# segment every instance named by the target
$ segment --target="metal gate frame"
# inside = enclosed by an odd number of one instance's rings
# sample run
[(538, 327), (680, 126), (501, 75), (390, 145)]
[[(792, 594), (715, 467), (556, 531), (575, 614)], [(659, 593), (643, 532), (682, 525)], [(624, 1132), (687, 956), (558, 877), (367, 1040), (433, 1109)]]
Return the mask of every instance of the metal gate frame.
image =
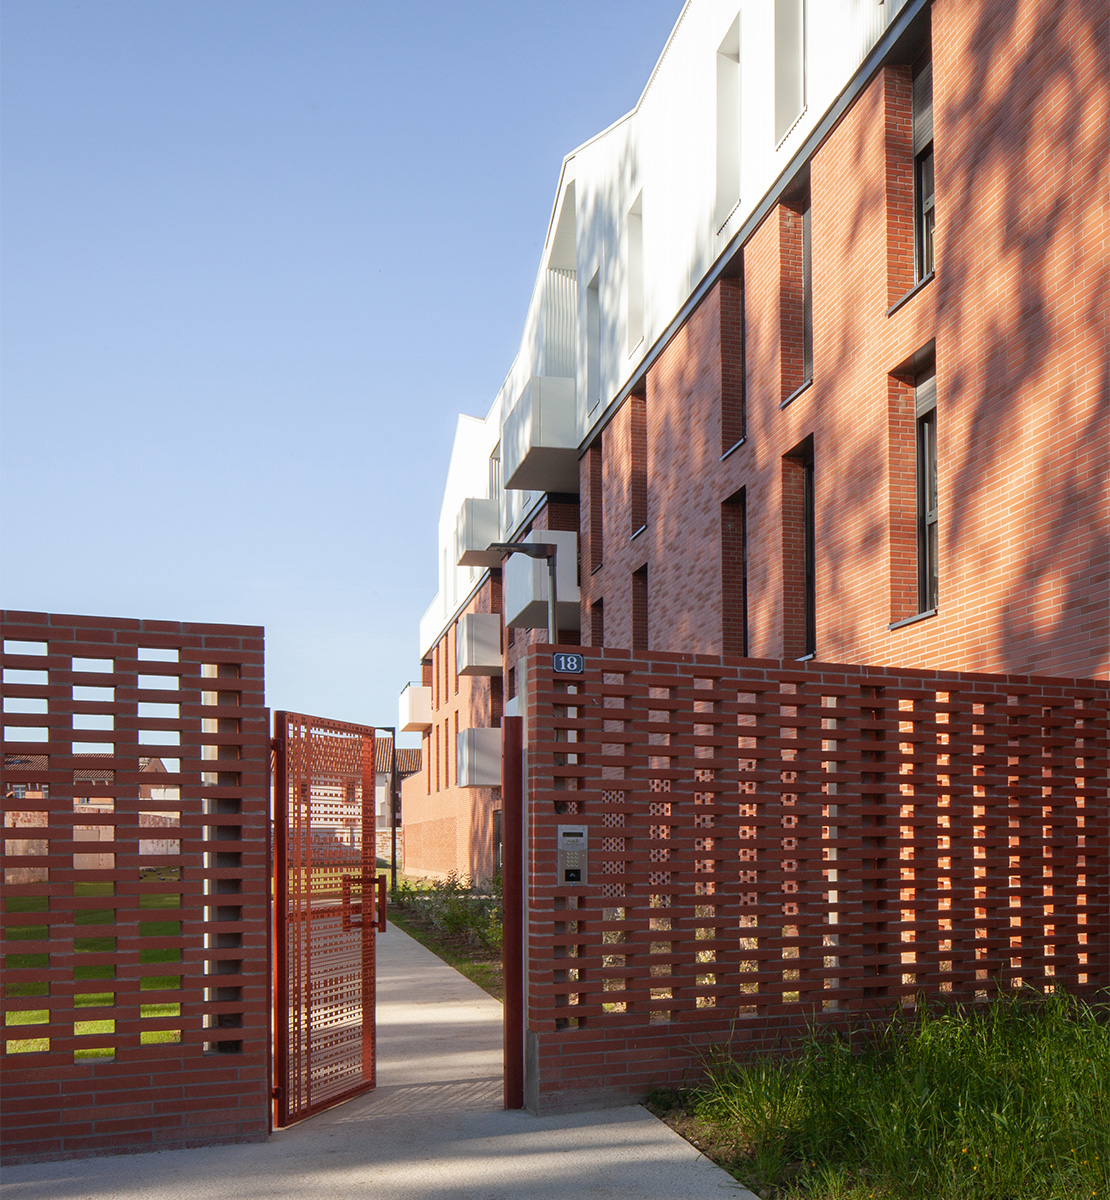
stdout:
[[(385, 877), (376, 877), (375, 796), (375, 730), (370, 727), (279, 710), (274, 716), (274, 1120), (277, 1127), (285, 1127), (375, 1087), (375, 935), (385, 929)], [(358, 842), (313, 835), (314, 783), (318, 786), (335, 787), (350, 809), (359, 786)], [(319, 960), (324, 948), (324, 942), (331, 952), (327, 965)], [(357, 1022), (361, 1033), (350, 1037), (351, 1025)], [(327, 1062), (319, 1063), (321, 1049), (329, 1051)], [(345, 987), (357, 975), (357, 988)]]

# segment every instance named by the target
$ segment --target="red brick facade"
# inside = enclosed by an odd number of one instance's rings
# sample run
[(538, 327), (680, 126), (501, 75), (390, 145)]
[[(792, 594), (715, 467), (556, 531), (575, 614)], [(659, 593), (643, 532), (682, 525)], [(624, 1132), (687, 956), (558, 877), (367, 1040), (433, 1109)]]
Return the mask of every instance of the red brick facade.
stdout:
[[(1106, 8), (1091, 3), (1005, 5), (939, 0), (932, 6), (937, 272), (899, 305), (914, 284), (911, 62), (888, 64), (872, 79), (807, 165), (812, 231), (813, 383), (801, 392), (800, 200), (775, 206), (743, 247), (743, 318), (735, 312), (736, 279), (718, 283), (662, 351), (645, 378), (647, 481), (639, 481), (634, 395), (603, 429), (601, 470), (588, 452), (582, 461), (583, 537), (588, 553), (582, 596), (583, 641), (590, 642), (600, 601), (607, 644), (632, 645), (634, 573), (647, 565), (650, 648), (713, 653), (736, 646), (733, 568), (722, 561), (723, 505), (743, 489), (746, 500), (746, 583), (749, 654), (796, 657), (800, 648), (797, 449), (812, 438), (815, 522), (816, 653), (825, 660), (1104, 678), (1110, 668), (1110, 472), (1107, 275), (1108, 97)], [(935, 362), (939, 492), (939, 601), (936, 615), (889, 630), (918, 613), (913, 376)], [(743, 426), (736, 416), (736, 369), (745, 362)], [(603, 490), (603, 544), (597, 530), (599, 476)]]
[[(457, 675), (456, 642), (458, 623), (456, 618), (431, 651), (426, 680), (432, 691), (432, 726), (423, 736), (421, 770), (402, 781), (402, 822), (404, 833), (404, 871), (413, 875), (441, 878), (453, 871), (462, 876), (484, 880), (491, 878), (496, 868), (495, 811), (500, 808), (499, 788), (458, 787), (457, 734), (460, 728), (499, 726), (502, 713), (502, 677)], [(492, 572), (460, 613), (500, 613), (501, 572)]]

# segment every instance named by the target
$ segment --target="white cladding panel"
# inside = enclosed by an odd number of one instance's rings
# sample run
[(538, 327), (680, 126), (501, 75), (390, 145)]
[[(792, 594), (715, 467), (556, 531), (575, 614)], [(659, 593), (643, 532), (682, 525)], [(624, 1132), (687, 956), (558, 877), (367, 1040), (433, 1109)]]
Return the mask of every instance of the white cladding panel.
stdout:
[(456, 661), (457, 673), (461, 676), (502, 676), (501, 619), (500, 614), (468, 613), (460, 617), (457, 627), (456, 642)]
[(499, 540), (500, 517), (498, 499), (492, 499), (469, 497), (463, 501), (458, 513), (454, 546), (456, 563), (460, 566), (487, 568), (501, 566), (501, 553), (486, 549), (490, 544)]
[(505, 488), (578, 493), (577, 424), (575, 410), (575, 382), (573, 378), (536, 375), (530, 378), (517, 402), (506, 416), (502, 430), (501, 445)]
[[(506, 627), (547, 629), (548, 623), (548, 565), (546, 560), (530, 558), (517, 553), (508, 559), (503, 570), (503, 607)], [(555, 542), (559, 548), (556, 555), (556, 579), (559, 629), (577, 630), (580, 623), (580, 595), (578, 583), (578, 538), (575, 532), (536, 530), (523, 539), (530, 542)]]
[(461, 787), (501, 787), (501, 730), (497, 728), (470, 728), (460, 730), (457, 739), (457, 785)]
[(405, 732), (423, 731), (432, 725), (431, 687), (410, 683), (400, 694), (398, 727)]

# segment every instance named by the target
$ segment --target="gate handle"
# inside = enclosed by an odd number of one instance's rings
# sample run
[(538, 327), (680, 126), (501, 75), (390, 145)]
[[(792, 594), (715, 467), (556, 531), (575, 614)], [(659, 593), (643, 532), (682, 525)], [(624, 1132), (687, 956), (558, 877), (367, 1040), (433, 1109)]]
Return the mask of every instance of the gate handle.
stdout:
[[(353, 882), (363, 883), (362, 876), (350, 875), (341, 875), (341, 900), (342, 930), (347, 931), (361, 927), (361, 920), (356, 925), (352, 920), (353, 907), (351, 900), (351, 887)], [(358, 911), (361, 916), (361, 903)]]
[(386, 932), (386, 908), (387, 900), (386, 879), (385, 875), (377, 875), (377, 918), (376, 927), (378, 932), (382, 933)]
[[(341, 880), (341, 900), (342, 930), (347, 931), (361, 927), (363, 923), (361, 919), (356, 925), (352, 919), (354, 908), (351, 901), (351, 888), (354, 881), (365, 887), (365, 877), (361, 875), (342, 875)], [(386, 877), (379, 874), (376, 878), (377, 888), (375, 929), (382, 934), (386, 931), (386, 910), (387, 900)], [(362, 916), (362, 908), (360, 903), (358, 910), (359, 915)]]

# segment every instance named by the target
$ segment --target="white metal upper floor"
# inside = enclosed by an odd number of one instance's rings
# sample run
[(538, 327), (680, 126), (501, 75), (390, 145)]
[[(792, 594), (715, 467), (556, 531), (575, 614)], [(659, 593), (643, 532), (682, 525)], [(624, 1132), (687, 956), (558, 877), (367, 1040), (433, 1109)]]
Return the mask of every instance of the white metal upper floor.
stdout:
[[(439, 592), (420, 623), (420, 653), (427, 654), (500, 556), (487, 553), (489, 542), (513, 538), (548, 493), (577, 493), (580, 449), (621, 401), (865, 82), (889, 46), (928, 0), (688, 0), (634, 110), (565, 157), (519, 350), (484, 418), (459, 416), (438, 530)], [(545, 580), (527, 559), (515, 558), (505, 568), (506, 621), (527, 625), (535, 619), (511, 611)]]

